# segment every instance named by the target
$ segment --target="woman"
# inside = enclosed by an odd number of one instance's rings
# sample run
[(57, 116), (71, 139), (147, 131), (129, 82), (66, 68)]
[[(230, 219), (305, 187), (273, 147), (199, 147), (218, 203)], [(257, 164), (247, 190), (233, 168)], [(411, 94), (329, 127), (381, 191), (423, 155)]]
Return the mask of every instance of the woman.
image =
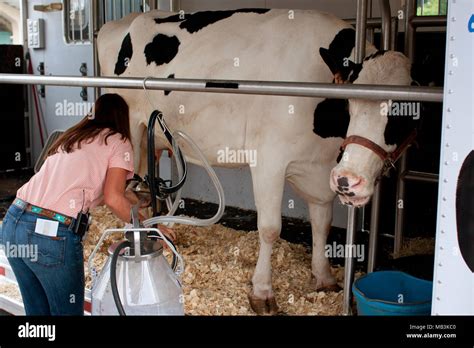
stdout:
[(48, 156), (40, 171), (18, 190), (16, 198), (8, 210), (3, 221), (3, 243), (12, 246), (28, 246), (27, 250), (33, 250), (32, 255), (21, 255), (7, 258), (18, 281), (27, 315), (83, 315), (84, 295), (84, 276), (82, 234), (76, 232), (78, 214), (86, 212), (103, 201), (117, 217), (126, 222), (130, 222), (131, 203), (125, 197), (126, 180), (132, 178), (134, 169), (132, 145), (130, 141), (129, 112), (128, 106), (124, 99), (116, 94), (104, 94), (95, 102), (93, 114), (87, 116), (75, 126), (69, 129), (53, 144), (48, 152)]

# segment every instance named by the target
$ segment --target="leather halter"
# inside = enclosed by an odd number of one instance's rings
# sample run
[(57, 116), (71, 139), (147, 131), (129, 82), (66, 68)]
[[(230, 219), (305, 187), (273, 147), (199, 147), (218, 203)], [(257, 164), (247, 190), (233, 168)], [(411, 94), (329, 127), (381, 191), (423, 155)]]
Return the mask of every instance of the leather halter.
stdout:
[(395, 168), (394, 164), (414, 141), (417, 135), (416, 129), (414, 129), (406, 139), (392, 152), (387, 152), (380, 146), (374, 142), (364, 137), (356, 135), (351, 135), (345, 139), (341, 146), (341, 153), (345, 150), (346, 146), (350, 144), (356, 144), (365, 147), (373, 152), (384, 162), (384, 166), (382, 170), (381, 175), (385, 175), (390, 168)]
[[(415, 128), (404, 141), (392, 152), (387, 152), (380, 146), (371, 140), (361, 136), (353, 135), (345, 138), (340, 148), (339, 158), (341, 157), (347, 145), (352, 144), (356, 144), (364, 147), (374, 152), (383, 161), (384, 165), (377, 179), (378, 181), (383, 176), (388, 174), (388, 173), (391, 168), (395, 168), (395, 163), (414, 141), (417, 135), (417, 131)], [(339, 71), (334, 74), (334, 79), (333, 83), (340, 84), (352, 83), (354, 81), (345, 81)], [(337, 161), (339, 164), (339, 159)]]

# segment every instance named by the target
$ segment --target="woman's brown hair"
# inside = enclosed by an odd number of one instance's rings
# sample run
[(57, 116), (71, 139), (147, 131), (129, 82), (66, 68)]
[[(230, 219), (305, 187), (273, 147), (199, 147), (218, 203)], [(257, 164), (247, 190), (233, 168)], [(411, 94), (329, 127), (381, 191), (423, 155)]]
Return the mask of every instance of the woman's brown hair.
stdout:
[(60, 149), (68, 153), (73, 152), (76, 143), (79, 150), (82, 142), (90, 143), (105, 129), (109, 129), (105, 134), (104, 141), (106, 145), (108, 137), (117, 133), (121, 135), (122, 140), (126, 139), (131, 140), (129, 120), (129, 107), (125, 100), (117, 94), (104, 94), (98, 98), (94, 104), (93, 110), (77, 124), (67, 130), (53, 143), (48, 152), (48, 156), (57, 153)]

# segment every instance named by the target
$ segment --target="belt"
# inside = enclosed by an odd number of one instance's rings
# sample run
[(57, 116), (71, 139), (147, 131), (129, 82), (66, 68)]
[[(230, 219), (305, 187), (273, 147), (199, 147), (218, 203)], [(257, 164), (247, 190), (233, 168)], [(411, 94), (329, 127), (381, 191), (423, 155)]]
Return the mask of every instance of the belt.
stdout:
[(13, 203), (14, 204), (22, 209), (25, 209), (26, 211), (34, 213), (60, 222), (67, 226), (71, 225), (75, 220), (71, 217), (67, 216), (54, 211), (43, 208), (33, 205), (18, 198), (16, 198)]

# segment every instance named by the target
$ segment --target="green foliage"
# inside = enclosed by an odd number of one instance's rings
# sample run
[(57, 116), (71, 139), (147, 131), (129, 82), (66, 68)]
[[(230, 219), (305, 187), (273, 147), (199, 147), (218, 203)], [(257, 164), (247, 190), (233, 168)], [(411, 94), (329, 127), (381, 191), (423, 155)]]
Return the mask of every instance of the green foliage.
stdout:
[(447, 0), (418, 0), (417, 15), (422, 16), (442, 15), (446, 15), (447, 13)]

